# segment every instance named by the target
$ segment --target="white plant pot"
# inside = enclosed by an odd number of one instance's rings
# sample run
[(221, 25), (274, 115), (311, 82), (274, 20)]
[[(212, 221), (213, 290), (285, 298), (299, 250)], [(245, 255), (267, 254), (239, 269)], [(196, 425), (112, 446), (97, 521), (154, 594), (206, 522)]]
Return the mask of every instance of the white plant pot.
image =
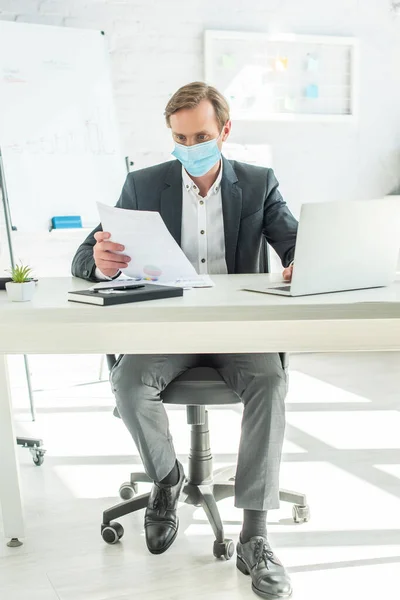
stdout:
[(36, 285), (34, 281), (30, 281), (24, 283), (6, 282), (6, 288), (9, 299), (14, 302), (23, 302), (30, 301), (33, 297), (35, 290), (35, 285)]

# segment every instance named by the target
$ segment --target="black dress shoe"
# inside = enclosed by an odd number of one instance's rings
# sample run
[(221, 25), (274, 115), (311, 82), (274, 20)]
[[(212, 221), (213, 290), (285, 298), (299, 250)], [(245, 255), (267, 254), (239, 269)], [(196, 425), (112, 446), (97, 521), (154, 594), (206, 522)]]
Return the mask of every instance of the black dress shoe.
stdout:
[(179, 521), (177, 514), (177, 508), (180, 495), (183, 486), (185, 482), (185, 477), (182, 465), (177, 461), (179, 476), (178, 484), (172, 485), (163, 484), (155, 482), (153, 485), (145, 515), (145, 534), (147, 547), (152, 554), (160, 554), (166, 551), (172, 544), (177, 536)]
[(282, 564), (274, 554), (270, 547), (266, 537), (260, 536), (252, 537), (247, 543), (237, 543), (237, 568), (243, 573), (251, 576), (252, 582), (252, 588), (255, 593), (261, 597), (266, 599), (281, 598), (289, 598), (292, 593), (292, 587), (290, 578)]

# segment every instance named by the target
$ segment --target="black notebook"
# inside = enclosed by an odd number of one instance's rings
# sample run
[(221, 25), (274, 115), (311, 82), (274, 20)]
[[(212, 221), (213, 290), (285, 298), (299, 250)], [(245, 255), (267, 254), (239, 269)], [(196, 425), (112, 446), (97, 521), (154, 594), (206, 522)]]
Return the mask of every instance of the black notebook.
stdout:
[(103, 306), (136, 302), (166, 298), (183, 296), (183, 289), (178, 287), (173, 287), (149, 284), (139, 285), (136, 289), (120, 290), (115, 289), (109, 290), (104, 289), (98, 291), (88, 290), (68, 292), (68, 300), (74, 302), (93, 304)]

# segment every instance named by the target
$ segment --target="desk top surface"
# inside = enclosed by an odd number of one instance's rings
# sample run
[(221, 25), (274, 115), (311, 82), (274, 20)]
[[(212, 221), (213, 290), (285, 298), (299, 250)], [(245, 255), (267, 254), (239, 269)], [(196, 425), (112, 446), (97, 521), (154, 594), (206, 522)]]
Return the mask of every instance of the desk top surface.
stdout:
[(6, 292), (0, 291), (0, 327), (35, 321), (50, 323), (64, 322), (107, 323), (139, 322), (260, 321), (292, 320), (379, 319), (400, 319), (400, 273), (391, 287), (301, 297), (295, 298), (244, 291), (245, 287), (265, 285), (282, 281), (280, 275), (251, 274), (253, 275), (224, 275), (212, 276), (216, 287), (186, 290), (183, 297), (105, 307), (67, 302), (67, 291), (86, 289), (92, 284), (76, 278), (43, 278), (39, 282), (32, 302), (22, 303), (9, 302)]

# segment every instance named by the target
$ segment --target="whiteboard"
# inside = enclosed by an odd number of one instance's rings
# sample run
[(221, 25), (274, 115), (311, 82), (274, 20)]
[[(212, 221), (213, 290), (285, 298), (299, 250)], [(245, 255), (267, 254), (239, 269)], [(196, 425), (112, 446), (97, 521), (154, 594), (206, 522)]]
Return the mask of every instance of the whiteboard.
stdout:
[(349, 37), (279, 34), (273, 35), (261, 33), (207, 30), (205, 34), (205, 80), (221, 90), (229, 101), (233, 120), (248, 120), (350, 122), (355, 120), (358, 102), (358, 39)]
[(113, 206), (118, 198), (126, 175), (114, 106), (106, 40), (100, 31), (90, 31), (67, 28), (0, 21), (0, 147), (3, 158), (12, 222), (19, 231), (36, 232), (48, 230), (52, 216), (75, 215), (81, 216), (84, 227), (92, 227), (99, 222), (96, 206), (97, 201)]

